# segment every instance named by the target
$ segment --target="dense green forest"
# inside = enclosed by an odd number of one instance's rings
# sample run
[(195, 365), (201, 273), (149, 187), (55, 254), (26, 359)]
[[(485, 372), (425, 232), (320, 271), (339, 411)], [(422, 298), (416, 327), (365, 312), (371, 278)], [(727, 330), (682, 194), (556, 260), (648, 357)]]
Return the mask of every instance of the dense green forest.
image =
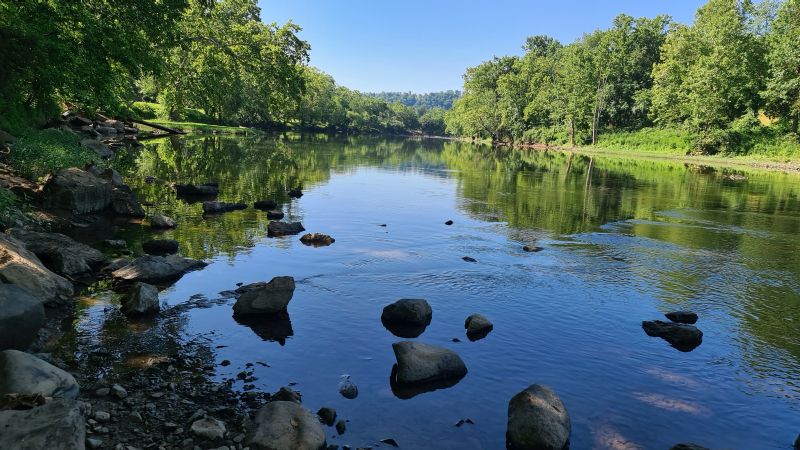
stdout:
[(430, 109), (439, 108), (446, 110), (451, 109), (453, 104), (461, 95), (461, 91), (451, 90), (446, 91), (420, 94), (409, 92), (391, 92), (369, 93), (367, 95), (383, 99), (390, 103), (394, 103), (398, 102), (424, 112)]
[(685, 141), (696, 153), (782, 153), (794, 156), (799, 155), (798, 124), (800, 108), (800, 0), (764, 1), (757, 3), (747, 0), (711, 0), (698, 10), (693, 25), (676, 24), (669, 17), (635, 18), (620, 14), (609, 29), (590, 32), (568, 45), (546, 35), (527, 38), (522, 56), (497, 57), (465, 71), (463, 94), (446, 117), (447, 132), (455, 135), (504, 141), (550, 144), (603, 144), (603, 136), (625, 134), (615, 141), (637, 145), (647, 139), (647, 145), (674, 148)]

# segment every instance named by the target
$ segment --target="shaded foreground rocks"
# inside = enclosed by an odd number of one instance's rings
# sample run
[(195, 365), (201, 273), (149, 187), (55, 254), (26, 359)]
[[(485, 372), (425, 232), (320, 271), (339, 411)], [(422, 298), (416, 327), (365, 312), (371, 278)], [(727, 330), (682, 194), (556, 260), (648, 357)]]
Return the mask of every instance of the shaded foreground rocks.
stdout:
[(160, 304), (158, 296), (158, 289), (152, 285), (140, 282), (137, 282), (122, 301), (122, 313), (129, 317), (138, 317), (155, 314), (160, 310)]
[(547, 386), (534, 384), (517, 394), (510, 400), (508, 410), (508, 421), (506, 437), (508, 450), (563, 450), (568, 448), (571, 430), (571, 422), (565, 406), (560, 398)]
[(22, 242), (6, 234), (0, 233), (0, 278), (3, 282), (17, 285), (45, 303), (60, 303), (71, 297), (73, 293), (73, 288), (70, 282), (47, 269), (34, 253), (28, 250)]
[(238, 210), (246, 209), (247, 205), (243, 203), (233, 203), (225, 202), (209, 201), (205, 201), (202, 205), (205, 214), (218, 214)]
[(276, 237), (290, 235), (295, 235), (306, 230), (300, 222), (285, 222), (271, 221), (268, 226), (268, 237)]
[(295, 287), (294, 278), (287, 276), (274, 277), (269, 283), (260, 282), (242, 286), (235, 291), (239, 296), (233, 307), (234, 316), (263, 315), (267, 315), (276, 314), (285, 311), (288, 304), (292, 298)]
[(328, 235), (320, 233), (310, 233), (302, 236), (300, 240), (303, 244), (316, 247), (328, 246), (335, 242), (335, 239)]
[(407, 384), (416, 385), (451, 379), (461, 379), (466, 375), (467, 369), (462, 359), (453, 351), (445, 348), (411, 341), (404, 341), (391, 344), (397, 360), (396, 381), (400, 384)]
[(659, 337), (667, 341), (675, 348), (684, 352), (688, 352), (699, 346), (702, 342), (703, 335), (702, 331), (692, 325), (666, 322), (658, 320), (653, 321), (642, 321), (642, 327), (648, 336)]
[(5, 350), (0, 353), (0, 396), (7, 394), (20, 394), (27, 395), (40, 394), (46, 397), (73, 399), (77, 398), (79, 391), (79, 387), (72, 375), (30, 354), (16, 350)]
[(491, 321), (481, 314), (471, 314), (465, 321), (464, 327), (465, 327), (468, 338), (473, 341), (481, 339), (494, 329)]
[(194, 435), (207, 439), (213, 440), (214, 439), (221, 439), (225, 434), (226, 428), (224, 423), (216, 419), (207, 417), (208, 418), (198, 419), (191, 424), (191, 430)]
[(78, 242), (62, 234), (37, 232), (20, 229), (10, 229), (9, 234), (25, 244), (26, 248), (34, 253), (48, 268), (57, 273), (72, 276), (83, 274), (98, 269), (107, 262), (106, 257), (99, 251), (87, 245)]
[(146, 255), (138, 258), (126, 265), (112, 272), (112, 276), (116, 279), (126, 281), (140, 281), (150, 283), (155, 283), (174, 280), (179, 278), (189, 271), (207, 266), (205, 262), (188, 258), (184, 258), (177, 255), (163, 256), (158, 256)]
[(154, 213), (150, 219), (150, 224), (152, 228), (175, 228), (177, 225), (175, 221), (171, 218), (161, 213)]
[(83, 450), (85, 445), (85, 423), (78, 402), (70, 400), (58, 399), (32, 409), (0, 411), (0, 448), (7, 449), (18, 449)]
[(698, 321), (698, 316), (696, 313), (689, 311), (674, 311), (674, 312), (665, 313), (665, 317), (671, 321), (677, 323), (690, 324), (694, 324)]
[(285, 401), (274, 401), (267, 404), (258, 411), (249, 428), (243, 444), (258, 449), (319, 450), (325, 445), (325, 433), (319, 421), (312, 413), (296, 403)]
[(45, 314), (42, 302), (20, 287), (9, 284), (0, 284), (0, 350), (13, 349), (24, 350), (34, 341), (45, 320)]
[(692, 443), (682, 443), (674, 446), (669, 449), (672, 450), (711, 450), (706, 447), (702, 446)]
[(145, 217), (145, 212), (138, 200), (128, 186), (113, 187), (112, 194), (112, 200), (111, 207), (114, 213), (121, 216), (138, 217)]
[(143, 242), (142, 245), (144, 252), (153, 255), (166, 255), (178, 253), (179, 243), (174, 240), (167, 239), (165, 240), (151, 240)]
[(113, 187), (111, 183), (89, 172), (76, 168), (68, 168), (60, 171), (47, 182), (43, 189), (43, 206), (48, 209), (67, 210), (80, 214), (101, 211), (111, 206)]
[(432, 309), (426, 300), (422, 299), (401, 299), (383, 308), (381, 319), (384, 326), (393, 334), (399, 337), (408, 338), (415, 338), (422, 334), (431, 322), (432, 318)]

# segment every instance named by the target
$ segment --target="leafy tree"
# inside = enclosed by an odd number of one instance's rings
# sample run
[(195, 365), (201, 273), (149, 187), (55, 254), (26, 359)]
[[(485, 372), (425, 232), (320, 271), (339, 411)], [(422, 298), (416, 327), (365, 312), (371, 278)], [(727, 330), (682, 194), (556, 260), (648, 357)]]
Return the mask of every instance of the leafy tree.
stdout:
[(793, 133), (798, 133), (798, 123), (800, 119), (800, 0), (787, 0), (781, 5), (776, 19), (768, 36), (769, 53), (768, 51), (769, 76), (765, 94), (767, 110), (770, 114), (786, 120), (789, 124)]
[(419, 119), (420, 128), (423, 133), (427, 135), (438, 136), (443, 136), (445, 133), (445, 117), (446, 111), (442, 108), (431, 108), (426, 111)]

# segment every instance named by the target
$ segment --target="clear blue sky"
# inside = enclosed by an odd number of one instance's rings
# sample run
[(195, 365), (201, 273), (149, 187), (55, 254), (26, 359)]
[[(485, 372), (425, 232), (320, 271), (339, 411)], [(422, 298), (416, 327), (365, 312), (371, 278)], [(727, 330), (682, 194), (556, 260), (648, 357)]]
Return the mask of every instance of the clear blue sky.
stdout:
[(300, 36), (312, 45), (311, 64), (332, 75), (340, 85), (366, 92), (389, 91), (411, 91), (420, 93), (461, 88), (461, 76), (467, 67), (476, 65), (496, 55), (520, 54), (525, 38), (530, 35), (545, 34), (553, 36), (565, 43), (571, 42), (586, 32), (609, 27), (614, 17), (620, 13), (651, 17), (661, 13), (669, 14), (677, 21), (690, 24), (697, 9), (705, 0), (460, 0), (259, 0), (263, 21), (283, 23), (290, 19), (304, 28)]

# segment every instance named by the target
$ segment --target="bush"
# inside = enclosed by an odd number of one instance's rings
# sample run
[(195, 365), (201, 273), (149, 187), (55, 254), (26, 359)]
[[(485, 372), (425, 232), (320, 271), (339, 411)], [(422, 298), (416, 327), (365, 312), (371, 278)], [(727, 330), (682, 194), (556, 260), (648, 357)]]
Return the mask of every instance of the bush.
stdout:
[(141, 102), (134, 102), (132, 108), (132, 114), (137, 118), (143, 120), (150, 120), (159, 118), (164, 116), (163, 107), (157, 103)]
[(34, 179), (67, 167), (82, 167), (95, 159), (96, 155), (92, 150), (79, 146), (79, 137), (67, 131), (52, 129), (46, 129), (39, 131), (32, 131), (18, 139), (9, 155), (9, 161), (12, 167), (28, 178)]

